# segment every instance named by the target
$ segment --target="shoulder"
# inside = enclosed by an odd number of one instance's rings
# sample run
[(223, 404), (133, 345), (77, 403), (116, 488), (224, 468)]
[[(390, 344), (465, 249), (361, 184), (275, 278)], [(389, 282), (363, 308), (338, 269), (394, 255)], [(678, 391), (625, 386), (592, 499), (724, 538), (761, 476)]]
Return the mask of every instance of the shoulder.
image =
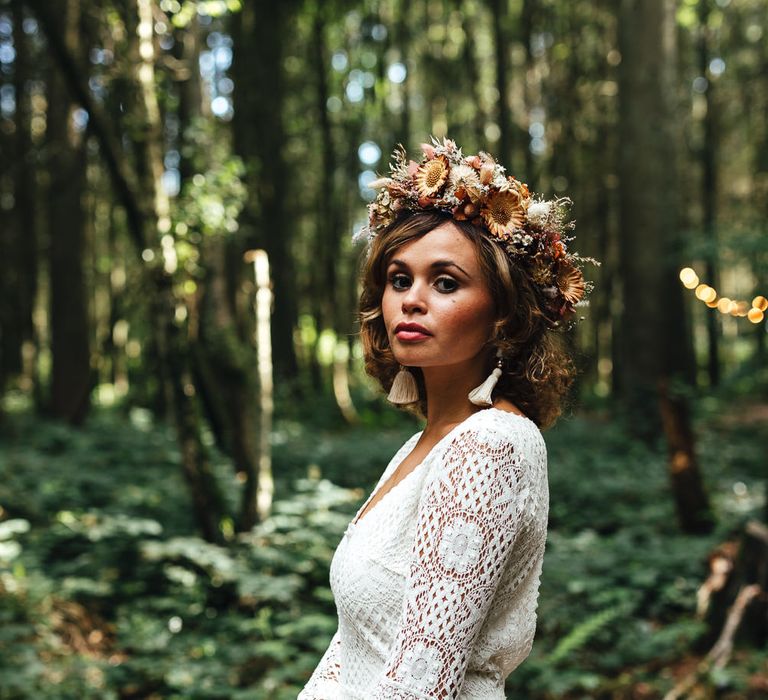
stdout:
[(479, 455), (494, 456), (501, 460), (512, 458), (516, 461), (522, 459), (531, 463), (546, 463), (546, 446), (540, 431), (534, 422), (524, 416), (496, 408), (492, 408), (479, 411), (468, 418), (456, 428), (448, 441), (446, 448), (448, 452), (456, 451), (463, 452), (471, 451)]
[(546, 478), (546, 449), (539, 429), (533, 422), (522, 416), (495, 409), (487, 409), (478, 412), (469, 417), (445, 437), (429, 468), (430, 480), (448, 483), (465, 483), (476, 491), (481, 485), (501, 480), (525, 489), (525, 485)]
[(546, 479), (546, 454), (540, 432), (535, 424), (522, 416), (498, 410), (488, 409), (475, 413), (458, 426), (446, 437), (441, 449), (430, 466), (424, 503), (428, 506), (441, 507), (453, 507), (458, 504), (465, 512), (497, 517), (504, 522), (515, 520), (520, 512), (528, 510), (527, 504), (531, 494), (538, 491), (542, 478)]

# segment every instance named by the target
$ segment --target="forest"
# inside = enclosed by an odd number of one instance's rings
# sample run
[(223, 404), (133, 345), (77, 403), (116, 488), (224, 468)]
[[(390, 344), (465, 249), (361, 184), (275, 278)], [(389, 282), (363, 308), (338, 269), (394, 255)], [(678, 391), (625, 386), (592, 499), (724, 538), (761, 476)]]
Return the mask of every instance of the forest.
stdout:
[(451, 137), (468, 153), (487, 151), (534, 192), (570, 199), (577, 252), (602, 262), (584, 270), (593, 291), (578, 323), (563, 331), (579, 371), (565, 413), (546, 432), (550, 491), (549, 527), (532, 653), (506, 682), (512, 700), (753, 700), (768, 693), (768, 0), (0, 0), (0, 697), (4, 699), (295, 699), (336, 631), (337, 617), (328, 581), (330, 560), (345, 528), (402, 441), (421, 428), (418, 418), (394, 408), (364, 371), (357, 312), (364, 245), (352, 237), (365, 225), (373, 180), (388, 173), (390, 155), (400, 143), (416, 158), (420, 144)]

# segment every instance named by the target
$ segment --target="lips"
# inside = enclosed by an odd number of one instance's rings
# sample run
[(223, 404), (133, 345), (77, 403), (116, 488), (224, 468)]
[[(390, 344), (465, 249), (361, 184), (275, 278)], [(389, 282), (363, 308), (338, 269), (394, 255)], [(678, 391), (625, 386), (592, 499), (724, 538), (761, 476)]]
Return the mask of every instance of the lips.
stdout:
[(395, 329), (395, 334), (398, 339), (402, 341), (413, 341), (424, 340), (432, 335), (427, 329), (420, 325), (415, 323), (399, 323)]

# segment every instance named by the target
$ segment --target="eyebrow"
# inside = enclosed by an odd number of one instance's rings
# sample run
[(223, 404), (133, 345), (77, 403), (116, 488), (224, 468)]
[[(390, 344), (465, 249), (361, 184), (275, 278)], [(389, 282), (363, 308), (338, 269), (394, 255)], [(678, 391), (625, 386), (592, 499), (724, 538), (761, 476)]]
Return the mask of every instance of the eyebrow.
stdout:
[[(449, 267), (454, 267), (461, 271), (466, 277), (471, 278), (468, 272), (456, 263), (450, 260), (439, 260), (434, 262), (430, 265), (430, 269), (441, 269)], [(390, 265), (396, 265), (407, 268), (410, 266), (407, 263), (399, 259), (394, 259), (390, 261)]]

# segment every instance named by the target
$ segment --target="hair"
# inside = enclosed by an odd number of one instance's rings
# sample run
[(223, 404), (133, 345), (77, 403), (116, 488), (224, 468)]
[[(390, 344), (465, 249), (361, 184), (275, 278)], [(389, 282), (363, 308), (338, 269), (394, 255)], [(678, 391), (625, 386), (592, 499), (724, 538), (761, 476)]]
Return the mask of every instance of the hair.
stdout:
[[(454, 220), (448, 213), (434, 212), (409, 212), (402, 215), (374, 237), (363, 265), (359, 314), (366, 372), (380, 383), (385, 392), (389, 390), (400, 367), (391, 349), (382, 314), (381, 303), (387, 280), (387, 268), (395, 251), (408, 242), (420, 238), (447, 221), (452, 222), (475, 247), (480, 265), (495, 303), (495, 325), (489, 349), (500, 349), (503, 357), (502, 373), (493, 395), (510, 400), (542, 429), (551, 426), (561, 413), (566, 394), (575, 374), (574, 365), (561, 337), (542, 310), (544, 301), (525, 271), (519, 266), (477, 226), (468, 222)], [(407, 407), (424, 417), (427, 405), (423, 374), (420, 368), (414, 367), (412, 371), (419, 387), (421, 399)], [(488, 352), (488, 372), (492, 369), (495, 353)]]

